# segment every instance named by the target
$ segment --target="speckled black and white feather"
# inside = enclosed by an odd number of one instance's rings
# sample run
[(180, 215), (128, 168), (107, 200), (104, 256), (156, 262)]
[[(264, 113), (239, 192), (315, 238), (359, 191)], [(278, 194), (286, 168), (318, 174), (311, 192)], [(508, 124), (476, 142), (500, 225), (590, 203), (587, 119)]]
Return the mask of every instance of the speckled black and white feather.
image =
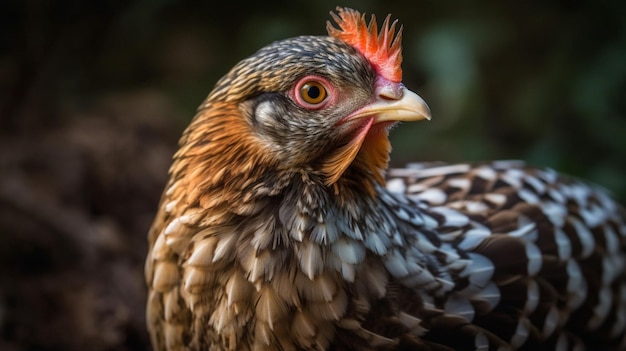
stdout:
[[(587, 349), (623, 349), (626, 329), (626, 276), (626, 228), (624, 209), (611, 200), (604, 189), (560, 176), (550, 169), (532, 169), (517, 161), (504, 161), (480, 165), (458, 164), (411, 164), (406, 168), (389, 170), (387, 189), (399, 197), (405, 196), (424, 214), (431, 216), (436, 222), (433, 228), (436, 246), (464, 257), (471, 255), (473, 265), (468, 271), (467, 282), (456, 277), (454, 288), (443, 298), (437, 294), (430, 295), (436, 307), (454, 314), (459, 314), (475, 325), (494, 333), (513, 348), (554, 350)], [(471, 280), (485, 282), (476, 286)]]
[[(626, 291), (624, 275), (626, 232), (623, 211), (602, 190), (558, 176), (554, 171), (524, 168), (519, 162), (501, 162), (474, 166), (466, 164), (429, 166), (416, 164), (403, 169), (391, 169), (386, 189), (379, 188), (380, 201), (372, 201), (365, 197), (352, 202), (360, 207), (340, 206), (318, 185), (304, 178), (288, 191), (279, 207), (256, 207), (243, 222), (225, 227), (208, 227), (192, 234), (186, 247), (181, 247), (183, 272), (181, 289), (177, 292), (193, 314), (190, 349), (209, 344), (223, 345), (219, 349), (286, 349), (394, 349), (436, 349), (443, 347), (484, 350), (509, 349), (564, 350), (619, 349), (624, 346)], [(157, 263), (155, 276), (157, 288), (172, 265), (158, 262), (162, 244), (175, 247), (177, 228), (197, 222), (192, 211), (170, 221), (152, 250)], [(166, 297), (163, 308), (174, 309)], [(237, 326), (248, 326), (243, 336)]]

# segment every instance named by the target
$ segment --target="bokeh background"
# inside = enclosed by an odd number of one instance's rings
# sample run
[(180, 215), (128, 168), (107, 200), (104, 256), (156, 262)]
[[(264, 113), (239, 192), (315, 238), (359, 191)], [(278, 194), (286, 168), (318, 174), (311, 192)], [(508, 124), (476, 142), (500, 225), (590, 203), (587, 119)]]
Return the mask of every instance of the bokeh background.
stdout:
[(383, 17), (390, 12), (404, 24), (404, 83), (424, 97), (433, 110), (433, 121), (402, 125), (393, 131), (394, 164), (417, 160), (474, 161), (493, 159), (521, 159), (603, 184), (624, 204), (626, 195), (626, 3), (618, 0), (508, 1), (461, 1), (439, 0), (407, 1), (255, 1), (94, 0), (86, 1), (5, 0), (0, 3), (0, 350), (149, 350), (144, 324), (143, 260), (147, 249), (146, 234), (166, 179), (166, 174), (178, 137), (216, 80), (238, 61), (273, 40), (304, 34), (324, 34), (329, 11), (342, 4)]

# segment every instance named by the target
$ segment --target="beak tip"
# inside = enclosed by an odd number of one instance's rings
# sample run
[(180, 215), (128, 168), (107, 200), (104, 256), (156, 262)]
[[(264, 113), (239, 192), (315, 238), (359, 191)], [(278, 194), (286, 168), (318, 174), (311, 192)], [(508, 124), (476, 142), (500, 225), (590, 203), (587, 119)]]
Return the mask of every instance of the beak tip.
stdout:
[(412, 104), (415, 106), (418, 106), (417, 111), (418, 109), (420, 116), (421, 114), (422, 119), (425, 119), (429, 121), (432, 119), (432, 116), (430, 108), (426, 102), (420, 96), (413, 92), (407, 89), (406, 92), (411, 95)]
[(431, 111), (428, 105), (424, 106), (426, 107), (426, 113), (424, 114), (424, 118), (429, 121), (433, 118), (432, 117)]

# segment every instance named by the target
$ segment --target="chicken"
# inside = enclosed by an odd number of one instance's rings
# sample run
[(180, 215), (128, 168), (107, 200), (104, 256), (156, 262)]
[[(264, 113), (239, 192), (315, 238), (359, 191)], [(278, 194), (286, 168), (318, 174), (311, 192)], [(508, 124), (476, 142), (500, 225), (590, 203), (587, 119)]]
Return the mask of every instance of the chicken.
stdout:
[(430, 110), (421, 98), (402, 84), (401, 28), (387, 17), (378, 30), (374, 15), (368, 24), (365, 16), (348, 8), (337, 8), (327, 26), (329, 36), (304, 36), (274, 42), (237, 64), (214, 88), (183, 135), (170, 170), (170, 177), (150, 233), (146, 270), (148, 288), (147, 323), (155, 350), (542, 350), (625, 349), (626, 320), (626, 212), (600, 188), (559, 175), (550, 169), (533, 169), (513, 160), (481, 164), (411, 164), (401, 169), (387, 169), (390, 147), (388, 132), (397, 122), (430, 119)]

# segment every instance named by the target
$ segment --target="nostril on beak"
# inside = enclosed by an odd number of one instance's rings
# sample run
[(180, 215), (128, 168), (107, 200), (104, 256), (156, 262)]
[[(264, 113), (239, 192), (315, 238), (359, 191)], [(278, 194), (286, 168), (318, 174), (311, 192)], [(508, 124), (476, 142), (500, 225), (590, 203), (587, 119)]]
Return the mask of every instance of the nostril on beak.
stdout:
[(382, 100), (398, 100), (402, 99), (403, 95), (403, 84), (385, 84), (380, 86), (376, 90), (377, 96)]

